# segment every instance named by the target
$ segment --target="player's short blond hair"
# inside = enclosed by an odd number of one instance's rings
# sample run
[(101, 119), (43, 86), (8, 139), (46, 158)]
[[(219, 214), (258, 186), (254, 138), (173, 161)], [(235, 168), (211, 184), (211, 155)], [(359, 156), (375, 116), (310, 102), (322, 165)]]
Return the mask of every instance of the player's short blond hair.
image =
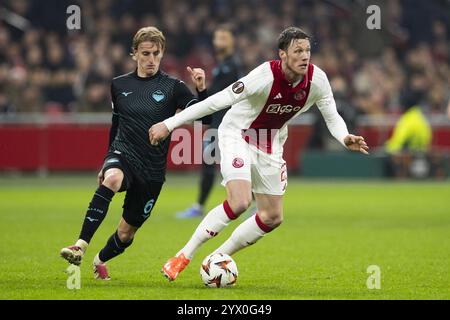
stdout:
[(156, 43), (160, 50), (164, 52), (165, 46), (165, 41), (166, 41), (165, 37), (161, 31), (155, 27), (151, 26), (147, 26), (149, 27), (144, 27), (138, 30), (133, 39), (132, 48), (131, 48), (133, 53), (137, 50), (139, 45), (143, 42), (151, 42)]

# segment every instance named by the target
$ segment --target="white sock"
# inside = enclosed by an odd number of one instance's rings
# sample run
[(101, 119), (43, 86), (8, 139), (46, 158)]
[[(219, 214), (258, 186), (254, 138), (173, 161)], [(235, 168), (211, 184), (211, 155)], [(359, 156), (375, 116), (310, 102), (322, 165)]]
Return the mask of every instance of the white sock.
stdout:
[(100, 260), (99, 255), (99, 253), (96, 253), (98, 254), (94, 257), (94, 261), (93, 261), (95, 265), (104, 264), (104, 262)]
[(214, 253), (222, 253), (232, 255), (236, 252), (248, 246), (253, 244), (263, 237), (267, 233), (271, 231), (271, 228), (262, 223), (257, 214), (255, 214), (243, 222), (236, 228), (232, 234)]
[(228, 225), (230, 221), (236, 218), (236, 217), (229, 206), (227, 201), (223, 202), (225, 203), (219, 205), (210, 211), (204, 218), (198, 226), (191, 238), (183, 248), (175, 255), (179, 256), (182, 252), (185, 256), (185, 257), (191, 260), (194, 254), (199, 248), (203, 243), (215, 236), (223, 229)]
[(75, 246), (77, 246), (81, 248), (83, 252), (86, 252), (88, 245), (89, 244), (85, 241), (81, 239), (80, 239), (76, 241)]

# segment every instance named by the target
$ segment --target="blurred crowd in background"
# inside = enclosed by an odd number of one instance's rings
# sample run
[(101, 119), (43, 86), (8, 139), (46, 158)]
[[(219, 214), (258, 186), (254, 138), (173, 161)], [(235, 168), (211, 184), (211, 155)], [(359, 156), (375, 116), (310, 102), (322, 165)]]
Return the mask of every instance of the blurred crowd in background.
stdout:
[[(244, 74), (264, 61), (277, 58), (277, 36), (285, 27), (293, 25), (301, 27), (312, 35), (312, 61), (326, 71), (329, 77), (340, 113), (349, 120), (360, 114), (381, 115), (401, 112), (400, 93), (407, 84), (423, 93), (421, 104), (425, 113), (444, 115), (450, 95), (449, 37), (450, 33), (450, 2), (446, 0), (406, 0), (374, 1), (354, 0), (324, 1), (302, 0), (200, 0), (196, 1), (164, 0), (79, 1), (53, 0), (9, 0), (0, 2), (0, 106), (0, 113), (33, 112), (53, 113), (66, 112), (110, 112), (110, 82), (113, 77), (135, 70), (135, 63), (129, 55), (132, 38), (139, 27), (153, 25), (164, 31), (167, 41), (167, 48), (162, 63), (163, 70), (189, 83), (186, 66), (205, 67), (209, 81), (215, 63), (211, 41), (212, 32), (220, 23), (231, 23), (235, 29), (237, 54), (241, 57)], [(381, 10), (381, 30), (370, 30), (366, 27), (367, 7), (371, 4), (378, 4)], [(77, 4), (81, 9), (81, 30), (68, 30), (66, 7)], [(17, 24), (12, 18), (15, 14), (26, 19)]]

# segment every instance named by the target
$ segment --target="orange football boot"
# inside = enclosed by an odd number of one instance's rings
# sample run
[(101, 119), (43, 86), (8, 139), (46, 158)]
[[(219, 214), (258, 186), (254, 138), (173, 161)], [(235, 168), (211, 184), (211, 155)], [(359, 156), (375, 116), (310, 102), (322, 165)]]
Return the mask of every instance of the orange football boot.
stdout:
[(170, 259), (164, 264), (161, 270), (161, 271), (166, 278), (170, 281), (174, 281), (176, 279), (180, 272), (182, 272), (189, 263), (190, 262), (189, 258), (188, 260), (182, 252), (181, 254)]

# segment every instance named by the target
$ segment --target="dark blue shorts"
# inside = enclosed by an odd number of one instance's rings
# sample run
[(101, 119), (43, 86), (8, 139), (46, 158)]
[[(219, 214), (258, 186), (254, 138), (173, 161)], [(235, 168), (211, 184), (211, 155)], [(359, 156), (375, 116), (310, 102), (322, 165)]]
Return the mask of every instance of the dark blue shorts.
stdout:
[(102, 169), (103, 175), (108, 169), (115, 168), (119, 169), (124, 173), (124, 178), (119, 192), (126, 191), (123, 207), (123, 212), (122, 216), (127, 223), (138, 228), (149, 218), (160, 193), (163, 183), (154, 181), (144, 181), (135, 173), (131, 169), (126, 160), (121, 154), (113, 152), (109, 152), (105, 158), (105, 159)]

